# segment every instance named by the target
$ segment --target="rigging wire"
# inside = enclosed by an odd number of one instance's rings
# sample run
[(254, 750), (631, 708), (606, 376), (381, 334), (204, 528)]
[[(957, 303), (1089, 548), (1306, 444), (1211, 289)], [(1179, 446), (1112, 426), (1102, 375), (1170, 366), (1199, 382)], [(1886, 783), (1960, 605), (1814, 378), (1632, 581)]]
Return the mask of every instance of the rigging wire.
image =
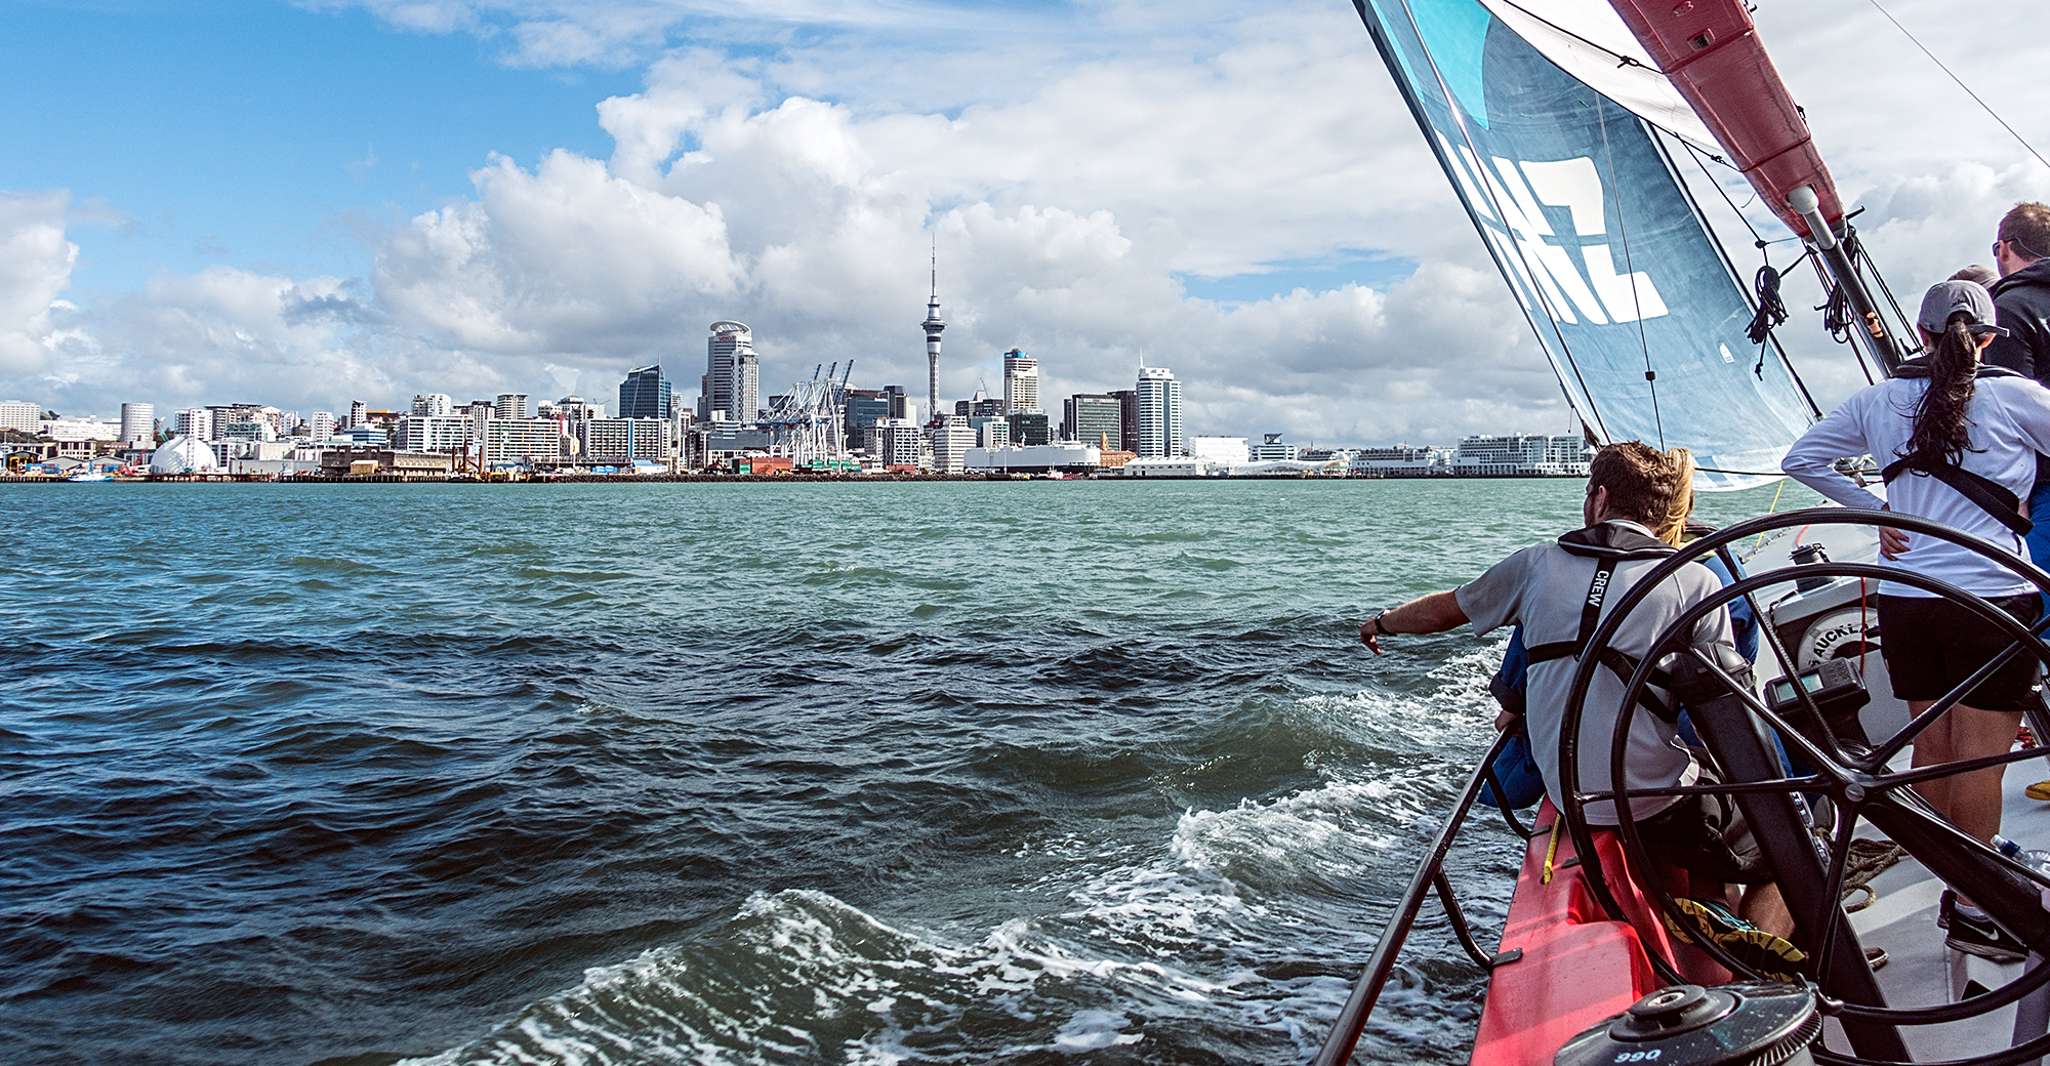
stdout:
[(2050, 167), (2050, 161), (2040, 152), (1940, 59), (1911, 31), (1896, 18), (1879, 0), (1868, 0), (1869, 4), (1883, 16), (1956, 84), (1968, 97), (1991, 117), (2020, 145), (2046, 167)]
[(1605, 158), (1608, 162), (1611, 187), (1615, 189), (1617, 222), (1625, 256), (1625, 269), (1629, 277), (1637, 328), (1645, 364), (1645, 379), (1648, 385), (1652, 410), (1662, 450), (1666, 446), (1657, 392), (1656, 377), (1649, 351), (1647, 328), (1645, 324), (1641, 299), (1639, 277), (1635, 271), (1627, 220), (1627, 213), (1622, 202), (1623, 184), (1615, 181), (1616, 173), (1608, 129), (1609, 114), (1603, 103), (1596, 103), (1596, 109), (1601, 131)]

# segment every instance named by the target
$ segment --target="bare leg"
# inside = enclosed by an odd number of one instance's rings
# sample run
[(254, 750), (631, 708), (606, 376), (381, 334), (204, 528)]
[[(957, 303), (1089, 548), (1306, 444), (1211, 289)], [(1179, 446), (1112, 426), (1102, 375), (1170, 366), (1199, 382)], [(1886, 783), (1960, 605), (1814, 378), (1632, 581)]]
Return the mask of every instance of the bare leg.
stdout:
[[(1918, 768), (1955, 760), (1951, 733), (1952, 725), (1957, 719), (1959, 707), (1954, 708), (1922, 732), (1913, 743), (1912, 766)], [(1951, 778), (1940, 778), (1918, 783), (1911, 787), (1939, 814), (1950, 819), (1949, 805)], [(1927, 711), (1934, 701), (1907, 701), (1911, 719)]]
[[(2006, 767), (1997, 766), (1949, 777), (1948, 808), (1943, 813), (1960, 829), (1988, 843), (2000, 830), (2002, 809), (2001, 787)], [(2014, 743), (2021, 716), (2020, 712), (1992, 711), (1960, 705), (1950, 716), (1953, 759), (1969, 759), (1997, 755), (2009, 750)]]
[(1762, 930), (1784, 938), (1791, 938), (1796, 927), (1779, 890), (1775, 884), (1764, 884), (1752, 888), (1744, 893), (1738, 914)]

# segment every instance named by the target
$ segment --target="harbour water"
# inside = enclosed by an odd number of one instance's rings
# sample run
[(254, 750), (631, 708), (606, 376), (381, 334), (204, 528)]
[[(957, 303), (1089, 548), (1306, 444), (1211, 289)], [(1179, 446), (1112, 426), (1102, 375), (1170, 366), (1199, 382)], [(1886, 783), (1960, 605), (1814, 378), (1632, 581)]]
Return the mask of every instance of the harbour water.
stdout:
[[(1376, 662), (1355, 641), (1362, 610), (1457, 582), (1513, 548), (1578, 523), (1574, 481), (541, 486), (0, 485), (0, 1036), (9, 1062), (440, 1063), (1269, 1063), (1299, 1060), (1320, 1039), (1430, 831), (1487, 738), (1486, 675), (1499, 643), (1462, 634), (1413, 640)], [(1481, 984), (1434, 915), (1363, 1044), (1363, 1059), (1457, 1062)], [(1495, 829), (1478, 834), (1455, 862), (1478, 925), (1498, 927), (1517, 850)], [(1704, 499), (1707, 516), (1729, 521), (1767, 508), (1768, 490)]]

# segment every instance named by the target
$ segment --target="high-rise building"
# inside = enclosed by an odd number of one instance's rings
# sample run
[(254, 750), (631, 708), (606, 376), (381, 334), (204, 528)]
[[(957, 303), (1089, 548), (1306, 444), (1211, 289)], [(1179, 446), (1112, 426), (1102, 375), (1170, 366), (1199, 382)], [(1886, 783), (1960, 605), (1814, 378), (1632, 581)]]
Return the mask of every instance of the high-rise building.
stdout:
[(212, 411), (204, 406), (180, 410), (175, 416), (174, 435), (204, 442), (213, 440), (213, 424)]
[(960, 416), (940, 416), (927, 429), (931, 444), (934, 471), (941, 473), (960, 473), (964, 471), (967, 451), (976, 446), (977, 435), (968, 418)]
[(465, 451), (475, 432), (475, 422), (471, 417), (450, 415), (439, 416), (421, 415), (409, 415), (399, 419), (391, 436), (392, 445), (396, 450), (425, 453), (455, 453)]
[(876, 423), (875, 430), (878, 442), (876, 453), (885, 467), (912, 468), (919, 467), (926, 443), (919, 427), (909, 419), (885, 418)]
[(1178, 456), (1188, 454), (1183, 424), (1182, 387), (1169, 368), (1141, 366), (1135, 389), (1137, 396), (1137, 446), (1134, 450), (1141, 458)]
[(663, 461), (667, 459), (671, 442), (668, 436), (670, 425), (667, 419), (618, 417), (590, 419), (579, 422), (576, 428), (581, 449), (581, 461), (588, 464), (630, 465), (636, 459)]
[(672, 413), (672, 387), (658, 363), (631, 369), (618, 388), (617, 418), (652, 418), (668, 420)]
[(936, 283), (936, 234), (933, 240), (931, 267), (931, 292), (928, 305), (928, 314), (922, 323), (926, 344), (929, 367), (929, 399), (928, 410), (934, 419), (938, 419), (940, 411), (938, 373), (942, 342), (941, 337), (947, 324), (940, 314)]
[(309, 439), (318, 442), (331, 438), (337, 426), (337, 419), (333, 413), (325, 410), (315, 410), (308, 415), (307, 422)]
[(602, 404), (592, 403), (574, 395), (561, 397), (550, 406), (557, 417), (571, 421), (606, 418), (606, 411)]
[(1136, 453), (1138, 437), (1138, 406), (1136, 390), (1128, 389), (1115, 391), (1110, 394), (1119, 401), (1122, 432), (1122, 450)]
[(1106, 439), (1113, 450), (1124, 450), (1121, 404), (1116, 396), (1108, 394), (1075, 394), (1065, 400), (1063, 406), (1062, 439), (1089, 445), (1100, 445)]
[(120, 410), (121, 440), (133, 447), (150, 446), (155, 445), (154, 406), (149, 403), (122, 403)]
[(412, 400), (410, 413), (414, 415), (434, 417), (446, 417), (452, 414), (454, 405), (451, 397), (447, 394), (435, 393), (415, 394)]
[(888, 417), (895, 419), (910, 419), (912, 409), (905, 386), (899, 385), (885, 385), (881, 391), (889, 406)]
[(1048, 416), (1042, 413), (1030, 412), (1018, 412), (1007, 416), (1009, 443), (1022, 446), (1045, 445), (1052, 443)]
[(721, 321), (711, 324), (707, 345), (707, 370), (701, 381), (699, 416), (701, 420), (710, 420), (716, 415), (738, 423), (754, 423), (759, 417), (759, 357), (754, 348), (750, 327), (740, 322)]
[(367, 416), (367, 406), (363, 401), (357, 400), (351, 402), (348, 421), (348, 427), (353, 428), (365, 425)]
[(43, 414), (38, 404), (24, 401), (0, 402), (0, 430), (11, 430), (31, 434), (37, 432)]
[(847, 445), (850, 449), (874, 452), (879, 451), (874, 429), (879, 420), (891, 417), (889, 397), (882, 390), (860, 389), (847, 389), (843, 401), (843, 421)]
[(1040, 412), (1039, 393), (1039, 372), (1036, 359), (1015, 348), (1006, 352), (1003, 357), (1005, 410), (1007, 414)]
[(527, 419), (532, 417), (532, 410), (528, 395), (519, 393), (502, 393), (497, 395), (493, 403), (494, 417), (500, 419)]

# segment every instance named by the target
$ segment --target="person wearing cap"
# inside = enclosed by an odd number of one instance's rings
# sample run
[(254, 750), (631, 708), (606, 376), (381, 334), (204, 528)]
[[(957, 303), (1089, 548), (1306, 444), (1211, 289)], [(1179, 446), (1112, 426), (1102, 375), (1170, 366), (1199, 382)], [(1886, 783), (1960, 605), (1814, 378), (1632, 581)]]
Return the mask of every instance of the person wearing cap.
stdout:
[[(2002, 335), (1992, 295), (1979, 283), (1951, 280), (1932, 286), (1923, 299), (1916, 321), (1927, 355), (1905, 362), (1898, 376), (1855, 393), (1793, 445), (1782, 463), (1785, 473), (1842, 505), (1916, 515), (1977, 536), (2024, 558), (2022, 503), (2036, 483), (2037, 454), (2050, 452), (2050, 390), (2028, 377), (1982, 363), (1981, 354)], [(1892, 689), (1917, 715), (2012, 644), (2007, 633), (1961, 604), (1897, 582), (1881, 584), (1876, 605)], [(2038, 663), (2022, 654), (1988, 677), (1914, 741), (1914, 766), (1930, 766), (2004, 753), (2012, 746), (2023, 709), (2037, 697)], [(1982, 597), (2026, 624), (2036, 622), (2041, 608), (2035, 588), (2006, 566), (1945, 541), (1882, 529), (1880, 554), (1907, 569)], [(2000, 831), (2002, 765), (1915, 785), (1927, 803), (1959, 828), (1984, 842)], [(1960, 898), (1939, 912), (1952, 948), (1990, 958), (2021, 959), (2020, 943)], [(1865, 454), (1885, 464), (1890, 498), (1883, 500), (1835, 468), (1836, 460)]]

